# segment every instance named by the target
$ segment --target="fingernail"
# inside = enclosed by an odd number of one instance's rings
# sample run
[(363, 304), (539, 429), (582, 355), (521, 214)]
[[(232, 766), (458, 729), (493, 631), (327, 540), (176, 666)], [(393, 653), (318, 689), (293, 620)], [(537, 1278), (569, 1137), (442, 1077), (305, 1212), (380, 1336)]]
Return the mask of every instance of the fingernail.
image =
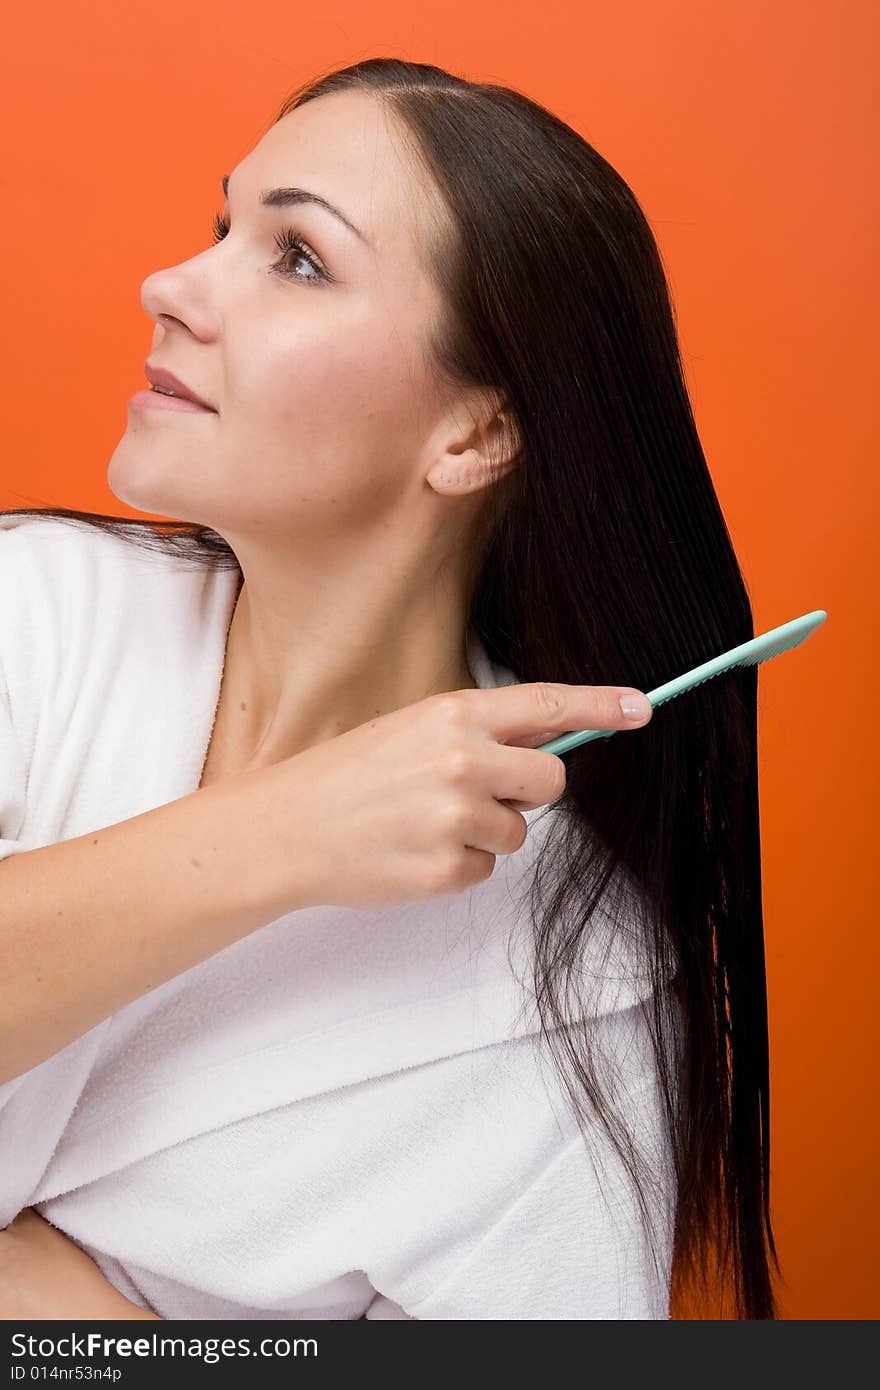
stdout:
[(651, 703), (644, 694), (634, 693), (621, 696), (619, 702), (623, 713), (627, 718), (642, 720), (648, 717), (652, 711)]

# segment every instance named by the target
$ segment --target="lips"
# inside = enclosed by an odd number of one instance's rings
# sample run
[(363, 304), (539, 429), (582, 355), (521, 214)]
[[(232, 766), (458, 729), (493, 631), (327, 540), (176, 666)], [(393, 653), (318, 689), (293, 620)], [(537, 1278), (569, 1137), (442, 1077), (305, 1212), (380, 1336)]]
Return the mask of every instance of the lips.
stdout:
[(177, 396), (187, 399), (213, 412), (218, 413), (211, 403), (200, 396), (172, 373), (166, 369), (152, 366), (148, 361), (145, 365), (145, 376), (152, 386), (164, 388), (163, 390), (172, 392)]

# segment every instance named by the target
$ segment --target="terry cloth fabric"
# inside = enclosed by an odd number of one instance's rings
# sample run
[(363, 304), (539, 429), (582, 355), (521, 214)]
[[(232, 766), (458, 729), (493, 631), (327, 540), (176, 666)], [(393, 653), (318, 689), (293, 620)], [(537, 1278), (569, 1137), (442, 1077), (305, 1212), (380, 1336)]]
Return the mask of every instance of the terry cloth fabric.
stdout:
[[(379, 910), (320, 907), (290, 912), (142, 996), (30, 1070), (0, 1086), (0, 1228), (31, 1205), (90, 1254), (116, 1289), (165, 1318), (666, 1319), (674, 1204), (668, 1147), (640, 1002), (651, 990), (633, 938), (622, 939), (600, 912), (591, 941), (597, 1042), (613, 1064), (628, 1122), (652, 1162), (660, 1263), (652, 1263), (637, 1207), (619, 1162), (597, 1127), (586, 1146), (540, 1031), (530, 991), (525, 889), (535, 854), (556, 813), (546, 806), (525, 814), (530, 831), (519, 853), (498, 857), (492, 877), (464, 892)], [(198, 785), (217, 705), (239, 575), (141, 551), (113, 535), (47, 517), (0, 517), (0, 859), (99, 829), (192, 793)], [(514, 682), (515, 674), (492, 662), (472, 629), (467, 660), (481, 689)]]

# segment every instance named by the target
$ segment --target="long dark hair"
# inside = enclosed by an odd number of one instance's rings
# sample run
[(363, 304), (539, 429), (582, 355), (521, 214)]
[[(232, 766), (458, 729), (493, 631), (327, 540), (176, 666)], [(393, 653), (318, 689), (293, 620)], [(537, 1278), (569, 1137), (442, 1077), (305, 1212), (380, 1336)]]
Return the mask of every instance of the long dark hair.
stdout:
[[(435, 183), (450, 219), (422, 250), (445, 299), (444, 321), (432, 324), (428, 345), (438, 381), (502, 392), (521, 456), (519, 466), (488, 489), (470, 617), (492, 658), (511, 668), (521, 680), (652, 687), (755, 635), (749, 596), (698, 436), (682, 368), (674, 316), (660, 254), (643, 211), (624, 179), (578, 133), (540, 105), (508, 87), (468, 81), (432, 65), (375, 57), (320, 77), (288, 96), (273, 122), (324, 93), (367, 88), (386, 104)], [(639, 884), (643, 938), (656, 988), (646, 1005), (675, 1170), (676, 1212), (673, 1288), (733, 1276), (736, 1317), (776, 1318), (771, 1262), (779, 1275), (769, 1208), (769, 1069), (757, 772), (757, 667), (738, 668), (659, 709), (646, 727), (566, 753), (567, 781), (555, 830), (535, 867), (530, 906), (534, 929), (534, 984), (545, 1035), (585, 1136), (597, 1117), (622, 1157), (648, 1227), (647, 1168), (605, 1095), (578, 1016), (578, 974), (591, 916), (619, 866)], [(26, 513), (79, 521), (213, 567), (234, 568), (238, 563), (228, 543), (208, 527), (40, 507)], [(670, 1006), (668, 946), (674, 951), (676, 1010)]]

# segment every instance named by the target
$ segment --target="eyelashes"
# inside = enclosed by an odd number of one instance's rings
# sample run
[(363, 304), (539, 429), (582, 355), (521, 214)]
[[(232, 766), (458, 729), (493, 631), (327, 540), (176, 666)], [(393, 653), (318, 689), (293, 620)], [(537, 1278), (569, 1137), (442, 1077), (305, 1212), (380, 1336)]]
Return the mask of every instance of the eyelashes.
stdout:
[[(304, 283), (330, 282), (333, 278), (316, 255), (292, 228), (287, 228), (275, 235), (274, 241), (283, 258), (292, 252), (308, 263), (314, 273), (312, 277), (305, 277), (278, 264), (273, 269), (279, 274)], [(213, 235), (215, 244), (224, 238), (230, 231), (230, 223), (219, 214), (215, 214), (212, 226)]]

